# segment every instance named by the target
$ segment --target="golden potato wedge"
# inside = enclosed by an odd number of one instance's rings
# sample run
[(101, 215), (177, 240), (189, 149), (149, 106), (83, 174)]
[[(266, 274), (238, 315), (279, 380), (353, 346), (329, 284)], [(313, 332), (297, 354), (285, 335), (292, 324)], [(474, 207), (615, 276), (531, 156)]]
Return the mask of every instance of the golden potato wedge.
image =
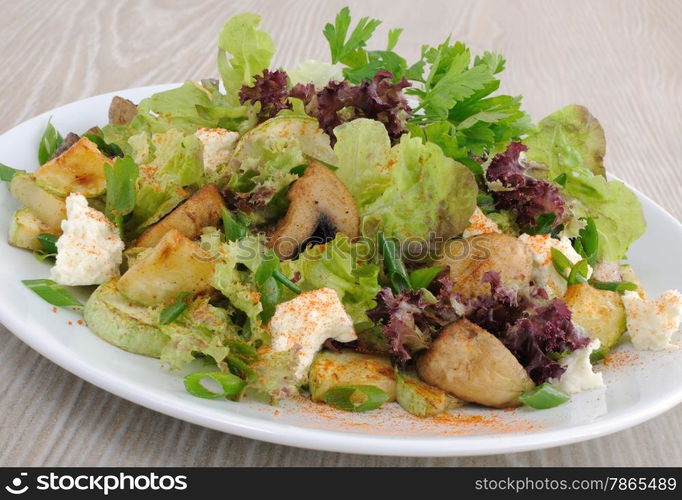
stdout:
[(56, 195), (65, 197), (74, 192), (80, 193), (89, 198), (100, 196), (106, 189), (106, 181), (104, 171), (104, 164), (113, 162), (98, 150), (98, 146), (84, 136), (60, 155), (41, 166), (34, 174), (37, 184), (44, 189)]
[(139, 258), (125, 273), (119, 280), (117, 285), (120, 292), (132, 301), (146, 305), (153, 305), (167, 302), (177, 297), (180, 293), (187, 292), (194, 294), (210, 290), (210, 284), (216, 260), (197, 244), (175, 229), (167, 232), (153, 249)]
[(514, 237), (504, 234), (491, 233), (478, 235), (458, 240), (451, 240), (446, 244), (443, 255), (437, 264), (449, 267), (450, 277), (454, 283), (453, 291), (467, 298), (490, 293), (490, 285), (481, 281), (486, 271), (495, 271), (499, 273), (503, 283), (509, 286), (527, 286), (530, 281), (533, 265), (532, 254), (525, 244)]
[(460, 399), (486, 406), (500, 408), (519, 406), (518, 397), (524, 392), (533, 388), (534, 384), (524, 369), (511, 352), (492, 334), (465, 319), (462, 319), (445, 327), (429, 349), (416, 360), (417, 373), (422, 380), (451, 394)]
[(221, 210), (225, 205), (221, 194), (215, 185), (210, 184), (195, 192), (192, 196), (155, 224), (146, 229), (137, 240), (135, 246), (140, 247), (154, 247), (169, 230), (174, 229), (180, 232), (190, 239), (194, 239), (198, 237), (204, 227), (217, 225), (221, 217)]

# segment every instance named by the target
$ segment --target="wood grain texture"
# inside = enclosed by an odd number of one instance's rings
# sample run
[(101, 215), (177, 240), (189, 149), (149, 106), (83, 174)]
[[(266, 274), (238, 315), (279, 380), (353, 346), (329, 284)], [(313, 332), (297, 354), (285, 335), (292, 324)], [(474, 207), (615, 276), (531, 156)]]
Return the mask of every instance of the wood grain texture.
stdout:
[[(340, 7), (349, 3), (354, 14), (378, 17), (385, 21), (378, 31), (380, 41), (390, 26), (406, 28), (397, 50), (414, 60), (422, 43), (438, 43), (449, 32), (478, 50), (496, 49), (508, 56), (508, 68), (503, 77), (503, 91), (525, 95), (525, 106), (536, 119), (570, 102), (586, 104), (605, 126), (608, 144), (607, 169), (634, 185), (681, 219), (682, 95), (682, 3), (674, 0), (582, 1), (479, 1), (347, 0), (339, 1), (291, 0), (193, 1), (23, 0), (0, 0), (0, 17), (5, 21), (0, 39), (2, 98), (0, 132), (41, 112), (92, 95), (135, 86), (215, 76), (214, 51), (216, 34), (226, 18), (245, 9), (263, 14), (263, 26), (272, 33), (278, 48), (276, 64), (288, 67), (305, 58), (326, 58), (321, 29)], [(105, 392), (73, 376), (37, 354), (0, 326), (0, 377), (6, 385), (0, 395), (0, 465), (140, 465), (212, 465), (298, 466), (559, 465), (682, 465), (682, 406), (636, 428), (589, 442), (534, 452), (475, 458), (423, 459), (361, 456), (309, 451), (259, 442), (208, 430), (147, 410)]]

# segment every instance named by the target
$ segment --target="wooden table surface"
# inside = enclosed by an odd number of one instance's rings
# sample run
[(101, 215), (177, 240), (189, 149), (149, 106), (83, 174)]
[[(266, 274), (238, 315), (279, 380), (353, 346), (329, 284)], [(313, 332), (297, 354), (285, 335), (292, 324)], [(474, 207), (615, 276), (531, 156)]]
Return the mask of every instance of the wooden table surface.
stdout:
[[(502, 78), (505, 92), (524, 95), (525, 106), (536, 119), (568, 103), (584, 103), (602, 122), (608, 138), (607, 170), (631, 182), (678, 218), (682, 217), (681, 175), (682, 140), (682, 2), (673, 0), (583, 1), (434, 1), (396, 0), (294, 1), (198, 1), (0, 0), (0, 17), (4, 22), (0, 36), (1, 132), (50, 108), (96, 94), (143, 85), (215, 76), (215, 39), (222, 24), (230, 15), (244, 10), (260, 13), (278, 48), (276, 63), (286, 67), (305, 58), (325, 59), (328, 51), (320, 29), (346, 3), (356, 17), (367, 14), (384, 20), (378, 39), (383, 41), (388, 27), (406, 28), (397, 50), (414, 60), (422, 43), (435, 44), (451, 33), (477, 50), (496, 49), (508, 57), (508, 68)], [(587, 465), (682, 465), (682, 405), (638, 427), (593, 441), (541, 451), (475, 458), (429, 459), (374, 457), (318, 452), (268, 444), (208, 430), (137, 406), (86, 383), (31, 350), (0, 325), (0, 378), (5, 386), (0, 393), (0, 465), (124, 466), (333, 465), (527, 465), (534, 466)]]

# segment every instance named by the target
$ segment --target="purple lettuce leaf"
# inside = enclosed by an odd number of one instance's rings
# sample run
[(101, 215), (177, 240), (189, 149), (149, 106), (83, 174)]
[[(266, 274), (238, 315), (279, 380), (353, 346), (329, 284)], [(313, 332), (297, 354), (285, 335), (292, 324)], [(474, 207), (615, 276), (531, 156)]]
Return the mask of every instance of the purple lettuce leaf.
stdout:
[(486, 179), (490, 182), (498, 182), (511, 190), (492, 191), (493, 199), (497, 208), (513, 212), (520, 227), (527, 228), (536, 226), (538, 217), (544, 214), (551, 213), (556, 216), (551, 227), (556, 227), (564, 220), (566, 203), (559, 190), (556, 186), (549, 182), (533, 178), (525, 174), (525, 167), (519, 160), (520, 153), (529, 149), (520, 142), (512, 142), (504, 153), (497, 154), (492, 160), (486, 172)]

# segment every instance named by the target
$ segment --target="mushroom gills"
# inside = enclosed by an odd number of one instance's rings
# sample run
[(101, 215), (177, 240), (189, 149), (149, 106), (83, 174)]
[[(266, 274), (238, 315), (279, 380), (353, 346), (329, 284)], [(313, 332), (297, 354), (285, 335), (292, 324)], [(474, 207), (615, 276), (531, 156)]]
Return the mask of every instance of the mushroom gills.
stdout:
[(337, 233), (337, 229), (327, 215), (321, 213), (318, 218), (318, 222), (312, 235), (300, 245), (297, 254), (293, 257), (295, 258), (309, 247), (324, 244), (334, 239)]
[(269, 241), (269, 245), (281, 259), (291, 259), (296, 257), (307, 248), (316, 244), (323, 244), (333, 239), (339, 232), (353, 239), (359, 235), (359, 215), (354, 199), (341, 180), (327, 167), (313, 160), (307, 167), (303, 176), (294, 183), (287, 194), (290, 204), (286, 214), (279, 222)]

